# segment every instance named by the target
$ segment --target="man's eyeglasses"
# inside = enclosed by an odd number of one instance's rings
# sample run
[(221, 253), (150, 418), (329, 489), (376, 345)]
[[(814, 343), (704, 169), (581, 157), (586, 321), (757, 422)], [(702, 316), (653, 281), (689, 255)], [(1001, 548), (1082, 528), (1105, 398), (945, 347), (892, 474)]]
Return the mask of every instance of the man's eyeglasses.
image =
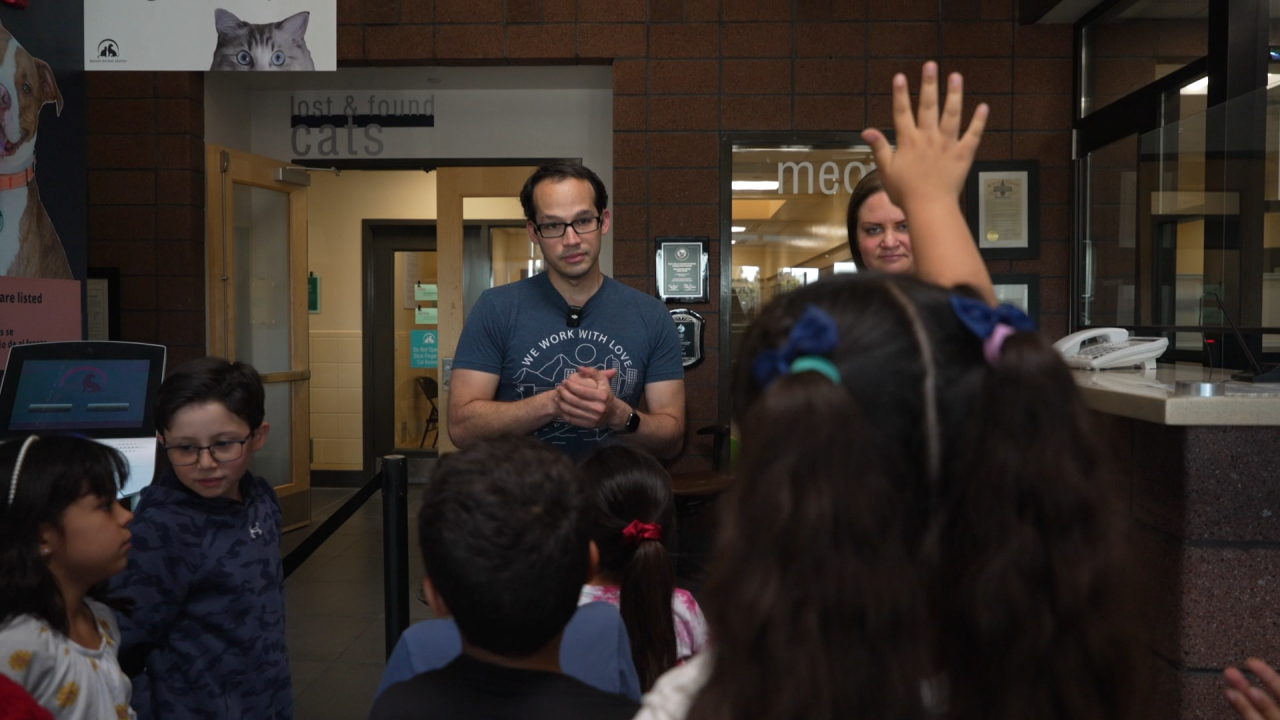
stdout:
[(534, 225), (535, 231), (539, 236), (545, 239), (552, 239), (564, 236), (568, 227), (571, 225), (576, 233), (580, 235), (593, 232), (600, 228), (602, 220), (601, 216), (580, 218), (569, 223), (555, 222)]
[(163, 447), (172, 466), (179, 467), (198, 464), (201, 451), (207, 450), (215, 462), (232, 462), (241, 458), (247, 441), (253, 437), (251, 435), (241, 440), (231, 440), (219, 441), (207, 446), (199, 446), (186, 444)]

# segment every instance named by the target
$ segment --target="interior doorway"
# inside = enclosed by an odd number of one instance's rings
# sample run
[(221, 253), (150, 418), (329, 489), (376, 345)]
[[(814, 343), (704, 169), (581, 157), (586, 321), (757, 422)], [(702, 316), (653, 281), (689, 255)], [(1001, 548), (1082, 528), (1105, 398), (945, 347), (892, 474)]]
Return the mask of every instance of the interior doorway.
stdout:
[(463, 319), (484, 290), (528, 277), (542, 269), (542, 256), (518, 220), (465, 220), (462, 227), (461, 294), (442, 288), (436, 220), (365, 220), (363, 224), (364, 260), (364, 460), (366, 475), (377, 471), (379, 459), (392, 452), (410, 457), (410, 481), (424, 480), (448, 435), (442, 420), (444, 369), (440, 351), (440, 307), (461, 304)]

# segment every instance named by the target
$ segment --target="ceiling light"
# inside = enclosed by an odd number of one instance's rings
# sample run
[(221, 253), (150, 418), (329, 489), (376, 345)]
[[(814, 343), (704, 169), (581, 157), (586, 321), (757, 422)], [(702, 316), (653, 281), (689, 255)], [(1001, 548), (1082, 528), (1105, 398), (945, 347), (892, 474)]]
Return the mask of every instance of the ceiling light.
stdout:
[(1195, 81), (1181, 88), (1180, 95), (1207, 95), (1208, 89), (1208, 80), (1207, 76)]
[(761, 181), (734, 180), (731, 183), (732, 190), (760, 190), (765, 191), (772, 190), (776, 191), (779, 186), (779, 182), (775, 180), (771, 181), (767, 180)]
[(744, 226), (731, 226), (731, 232), (738, 233), (745, 232), (747, 228)]

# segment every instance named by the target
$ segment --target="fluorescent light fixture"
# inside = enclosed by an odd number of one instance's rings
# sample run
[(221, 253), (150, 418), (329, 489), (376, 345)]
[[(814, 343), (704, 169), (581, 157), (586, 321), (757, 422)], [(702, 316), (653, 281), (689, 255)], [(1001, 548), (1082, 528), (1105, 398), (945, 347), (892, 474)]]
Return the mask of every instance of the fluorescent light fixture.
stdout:
[(1207, 76), (1195, 81), (1181, 88), (1180, 95), (1207, 95), (1208, 89), (1208, 80)]
[(731, 182), (731, 190), (758, 190), (762, 191), (777, 190), (779, 186), (779, 182), (775, 180), (755, 181), (735, 180)]
[(738, 233), (745, 232), (747, 227), (743, 226), (731, 226), (731, 232)]
[(856, 263), (849, 261), (838, 261), (833, 264), (833, 274), (848, 274), (857, 273), (857, 268)]

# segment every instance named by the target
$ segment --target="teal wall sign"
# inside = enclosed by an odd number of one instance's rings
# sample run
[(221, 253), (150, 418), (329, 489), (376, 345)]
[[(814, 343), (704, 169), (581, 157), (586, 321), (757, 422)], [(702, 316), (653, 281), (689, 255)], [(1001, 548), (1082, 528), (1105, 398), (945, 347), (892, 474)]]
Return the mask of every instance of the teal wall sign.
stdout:
[(437, 368), (439, 364), (438, 345), (438, 330), (411, 330), (411, 368)]

